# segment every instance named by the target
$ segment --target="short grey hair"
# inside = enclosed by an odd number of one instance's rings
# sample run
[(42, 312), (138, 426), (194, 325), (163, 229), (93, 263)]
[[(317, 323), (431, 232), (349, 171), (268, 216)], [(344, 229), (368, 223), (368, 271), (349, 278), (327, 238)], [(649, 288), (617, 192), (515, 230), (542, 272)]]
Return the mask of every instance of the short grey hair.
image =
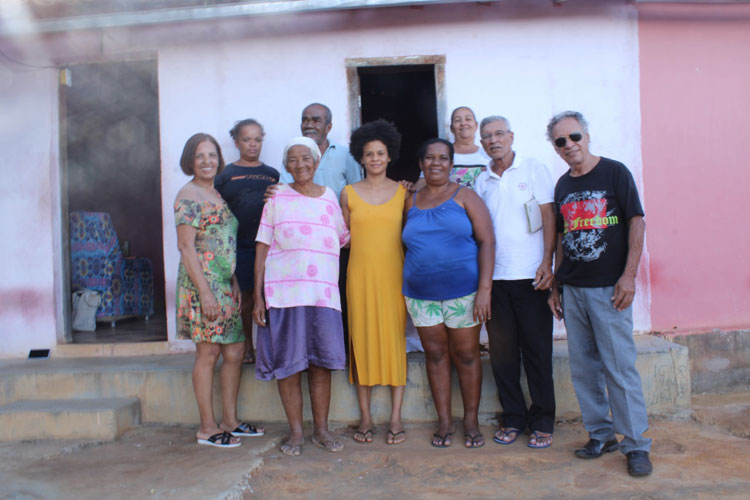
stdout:
[(500, 121), (504, 122), (509, 132), (512, 131), (510, 123), (508, 119), (502, 116), (498, 115), (493, 115), (486, 117), (481, 121), (479, 129), (480, 137), (485, 126), (491, 123), (495, 122)]
[(307, 147), (310, 151), (316, 164), (320, 161), (321, 156), (319, 148), (316, 142), (312, 138), (300, 136), (292, 139), (287, 143), (283, 151), (282, 164), (286, 169), (288, 152), (293, 146), (299, 145)]
[(554, 140), (552, 133), (553, 128), (562, 120), (568, 118), (572, 118), (576, 120), (581, 126), (583, 133), (588, 134), (588, 123), (581, 113), (576, 111), (572, 111), (568, 110), (557, 114), (552, 117), (547, 126), (547, 139), (551, 142), (555, 141)]
[(315, 102), (308, 105), (304, 108), (303, 107), (302, 116), (304, 116), (304, 112), (311, 107), (316, 106), (318, 106), (324, 109), (325, 116), (326, 120), (326, 123), (332, 123), (332, 113), (329, 107), (321, 103)]

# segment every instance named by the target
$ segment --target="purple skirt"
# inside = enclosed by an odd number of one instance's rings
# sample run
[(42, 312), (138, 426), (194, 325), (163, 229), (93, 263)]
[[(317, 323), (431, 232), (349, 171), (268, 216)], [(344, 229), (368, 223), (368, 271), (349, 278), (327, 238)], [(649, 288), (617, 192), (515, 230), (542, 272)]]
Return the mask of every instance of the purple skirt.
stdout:
[(266, 326), (258, 326), (256, 346), (256, 379), (267, 381), (275, 379), (283, 379), (307, 369), (310, 364), (333, 370), (343, 370), (345, 366), (345, 353), (341, 312), (327, 307), (305, 306), (287, 308), (271, 308), (266, 311)]

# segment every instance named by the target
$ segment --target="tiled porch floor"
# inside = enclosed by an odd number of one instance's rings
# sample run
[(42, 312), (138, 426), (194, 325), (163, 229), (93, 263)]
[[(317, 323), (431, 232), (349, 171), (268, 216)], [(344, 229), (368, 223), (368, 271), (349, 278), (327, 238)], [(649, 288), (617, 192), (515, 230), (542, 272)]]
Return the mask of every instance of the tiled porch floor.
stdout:
[(136, 318), (124, 319), (117, 322), (115, 327), (111, 327), (109, 323), (98, 323), (95, 331), (91, 332), (73, 331), (73, 344), (115, 343), (152, 342), (167, 341), (167, 325), (165, 313), (157, 313), (147, 321), (143, 318)]

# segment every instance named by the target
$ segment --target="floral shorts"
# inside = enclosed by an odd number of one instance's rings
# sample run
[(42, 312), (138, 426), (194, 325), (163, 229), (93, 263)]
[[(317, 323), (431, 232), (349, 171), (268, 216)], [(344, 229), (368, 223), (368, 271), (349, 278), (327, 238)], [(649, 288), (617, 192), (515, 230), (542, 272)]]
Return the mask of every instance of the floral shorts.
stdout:
[(480, 324), (474, 320), (473, 314), (476, 291), (474, 293), (458, 298), (440, 301), (414, 299), (409, 297), (405, 297), (406, 305), (413, 322), (416, 327), (426, 327), (438, 325), (444, 322), (448, 328), (466, 328)]

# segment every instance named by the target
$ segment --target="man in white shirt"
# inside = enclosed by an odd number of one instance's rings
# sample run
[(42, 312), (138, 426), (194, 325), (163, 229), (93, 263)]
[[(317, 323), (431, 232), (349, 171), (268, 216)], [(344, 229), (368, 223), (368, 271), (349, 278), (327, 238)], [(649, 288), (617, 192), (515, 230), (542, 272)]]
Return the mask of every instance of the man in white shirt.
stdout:
[[(473, 189), (485, 202), (491, 214), (496, 242), (496, 251), (492, 293), (492, 319), (487, 322), (491, 363), (503, 412), (502, 426), (493, 438), (496, 443), (510, 445), (528, 428), (531, 433), (528, 447), (545, 448), (551, 445), (555, 414), (555, 403), (552, 373), (552, 315), (547, 305), (548, 291), (553, 282), (552, 261), (555, 246), (554, 181), (547, 167), (534, 159), (516, 154), (512, 148), (514, 135), (506, 118), (499, 116), (491, 116), (482, 120), (480, 127), (481, 144), (490, 158), (489, 168), (477, 178)], [(520, 383), (521, 359), (528, 381), (531, 405), (527, 407)]]

